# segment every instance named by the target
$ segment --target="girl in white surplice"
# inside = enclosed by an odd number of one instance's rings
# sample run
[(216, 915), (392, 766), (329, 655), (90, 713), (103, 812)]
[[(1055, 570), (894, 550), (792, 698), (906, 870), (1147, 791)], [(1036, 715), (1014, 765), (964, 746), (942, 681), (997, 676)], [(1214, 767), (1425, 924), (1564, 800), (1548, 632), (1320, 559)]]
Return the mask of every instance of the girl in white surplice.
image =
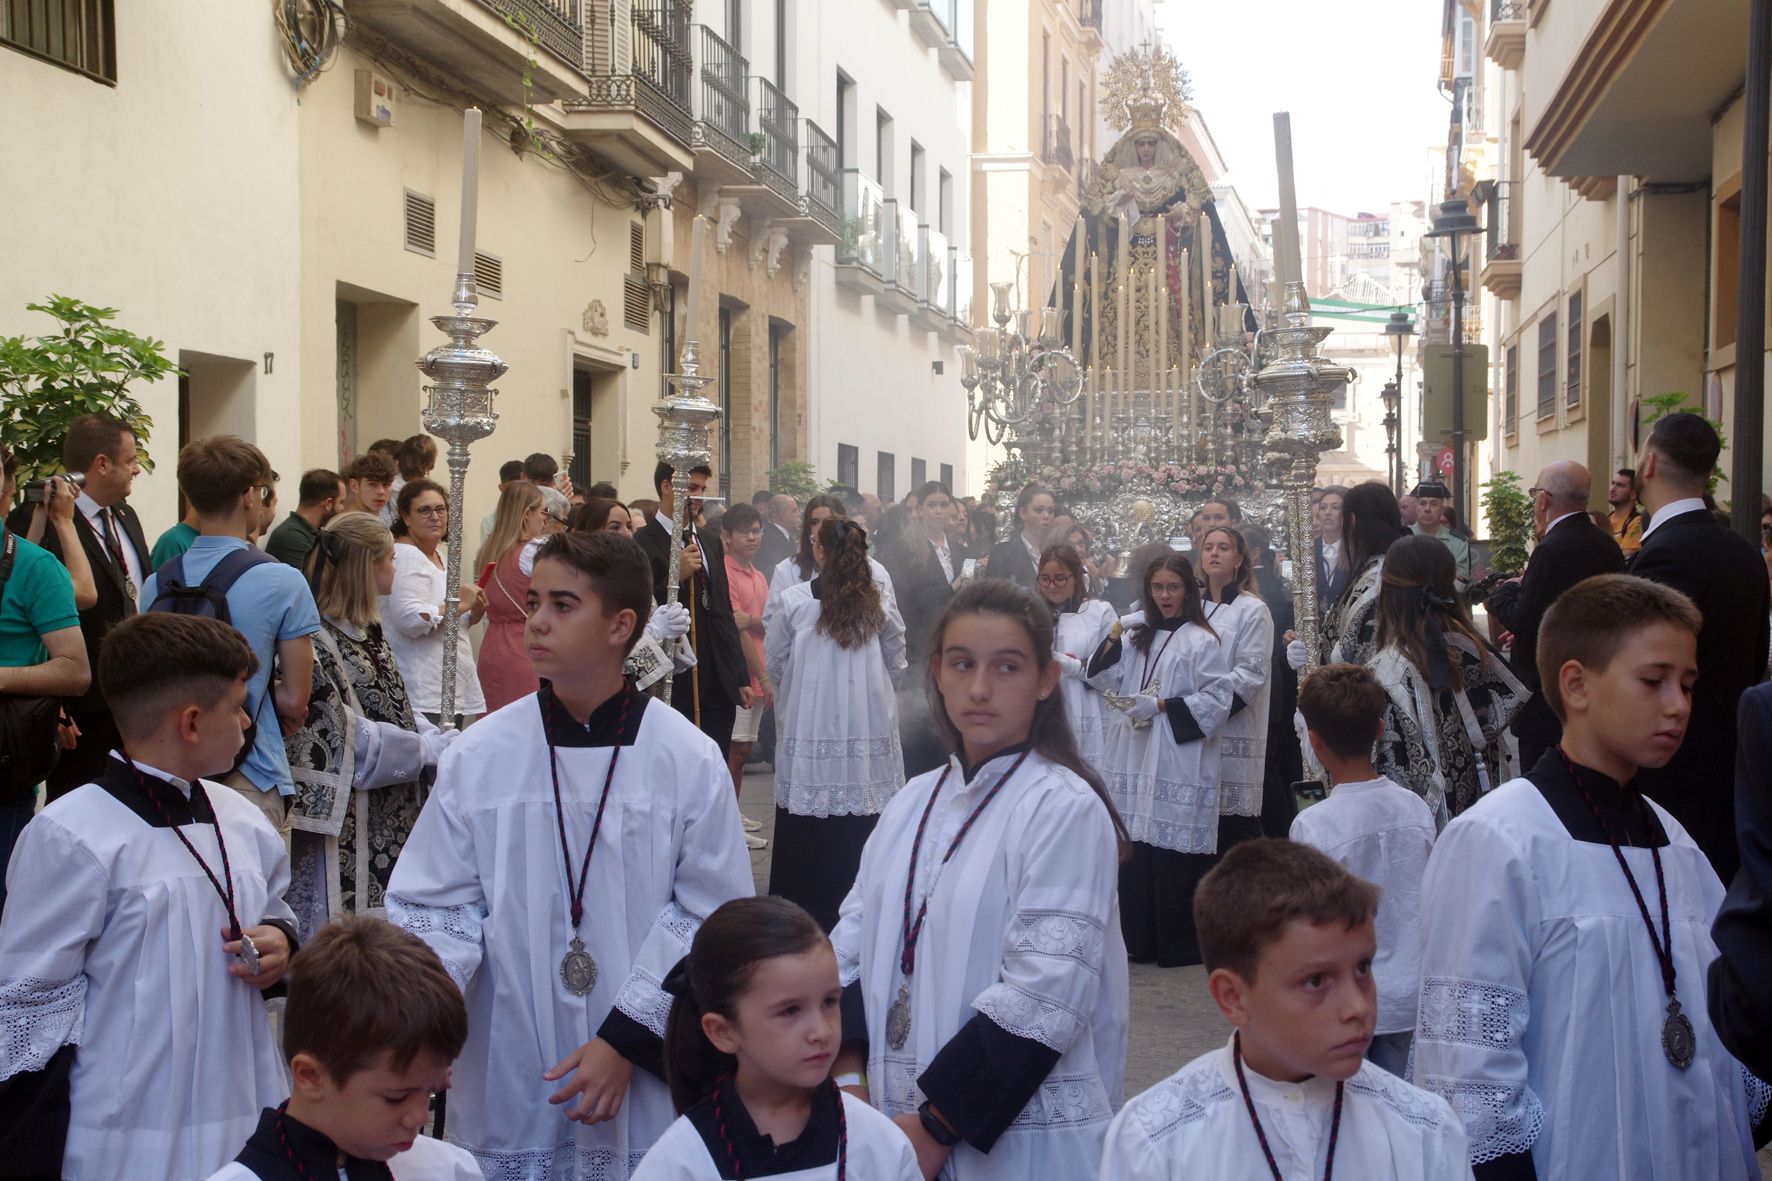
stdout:
[(1051, 615), (1031, 594), (999, 579), (966, 584), (945, 610), (933, 633), (928, 675), (935, 721), (954, 752), (946, 768), (916, 777), (889, 803), (863, 853), (861, 869), (832, 937), (843, 982), (856, 984), (865, 1018), (845, 1003), (844, 1047), (836, 1066), (837, 1082), (893, 1118), (912, 1140), (924, 1177), (966, 1181), (1088, 1178), (1096, 1175), (1106, 1128), (1122, 1097), (1127, 1037), (1128, 975), (1114, 898), (1122, 828), (1101, 782), (1078, 756), (1059, 694)]
[(1130, 830), (1133, 851), (1119, 873), (1123, 931), (1131, 959), (1171, 967), (1200, 962), (1191, 908), (1194, 887), (1215, 862), (1218, 848), (1220, 759), (1217, 738), (1231, 712), (1234, 695), (1230, 659), (1218, 629), (1207, 620), (1192, 566), (1183, 555), (1166, 551), (1147, 565), (1142, 580), (1142, 609), (1124, 635), (1112, 635), (1091, 660), (1090, 677), (1119, 709), (1110, 717), (1104, 762), (1108, 791)]
[(1206, 579), (1205, 612), (1209, 625), (1219, 633), (1231, 665), (1232, 706), (1230, 716), (1218, 736), (1220, 761), (1218, 853), (1223, 854), (1232, 844), (1261, 835), (1260, 821), (1264, 787), (1274, 635), (1274, 620), (1255, 582), (1248, 545), (1241, 532), (1229, 525), (1207, 528), (1200, 541), (1201, 572)]
[(1055, 618), (1054, 659), (1062, 669), (1060, 692), (1081, 757), (1088, 765), (1099, 766), (1104, 752), (1107, 711), (1100, 693), (1084, 679), (1089, 659), (1107, 638), (1117, 616), (1112, 606), (1103, 600), (1088, 597), (1088, 578), (1081, 553), (1070, 543), (1048, 546), (1041, 557), (1037, 582), (1037, 591)]
[(664, 988), (674, 997), (664, 1039), (665, 1069), (678, 1117), (647, 1153), (632, 1181), (719, 1181), (723, 1178), (774, 1178), (791, 1181), (922, 1181), (912, 1146), (899, 1129), (860, 1098), (842, 1093), (829, 1074), (841, 1037), (839, 976), (830, 942), (811, 915), (787, 899), (766, 896), (731, 900), (714, 911), (697, 931), (690, 951), (665, 978)]
[(378, 605), (394, 580), (394, 541), (387, 527), (368, 513), (347, 513), (334, 518), (319, 535), (309, 560), (310, 580), (324, 627), (315, 637), (313, 683), (305, 725), (285, 742), (296, 790), (291, 812), (292, 880), (288, 898), (306, 932), (346, 912), (379, 912), (392, 870), (428, 794), (421, 779), (458, 731), (438, 728), (413, 710), (399, 668), (382, 632)]
[(791, 899), (809, 911), (825, 930), (835, 925), (838, 908), (854, 879), (863, 847), (881, 810), (905, 782), (894, 687), (906, 667), (904, 629), (897, 607), (872, 578), (864, 528), (839, 517), (820, 522), (810, 541), (819, 576), (786, 589), (768, 624), (764, 646), (767, 675), (777, 686), (777, 746), (775, 762), (775, 849), (768, 892)]

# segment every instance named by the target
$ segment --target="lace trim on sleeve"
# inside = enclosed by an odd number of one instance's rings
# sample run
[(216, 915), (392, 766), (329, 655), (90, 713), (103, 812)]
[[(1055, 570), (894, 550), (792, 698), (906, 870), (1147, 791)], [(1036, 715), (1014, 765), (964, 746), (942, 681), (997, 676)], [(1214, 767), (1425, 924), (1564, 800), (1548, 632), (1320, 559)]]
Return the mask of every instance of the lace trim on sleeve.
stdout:
[(1465, 1127), (1469, 1141), (1471, 1164), (1478, 1165), (1512, 1154), (1529, 1151), (1543, 1127), (1542, 1103), (1529, 1088), (1519, 1085), (1430, 1077), (1415, 1079), (1417, 1085), (1446, 1099)]
[(1088, 915), (1063, 910), (1023, 910), (1016, 915), (1010, 934), (1010, 953), (1068, 960), (1084, 966), (1093, 974), (1099, 974), (1105, 945), (1105, 932), (1102, 926)]
[[(1427, 1043), (1467, 1047), (1493, 1054), (1518, 1055), (1527, 1018), (1528, 998), (1518, 989), (1456, 977), (1432, 976), (1423, 978), (1415, 1041), (1416, 1049)], [(1446, 1099), (1466, 1127), (1473, 1165), (1530, 1149), (1542, 1128), (1543, 1112), (1539, 1098), (1524, 1084), (1430, 1075), (1412, 1078), (1417, 1085)]]
[(1772, 1087), (1751, 1073), (1744, 1065), (1741, 1070), (1747, 1097), (1749, 1121), (1750, 1127), (1756, 1127), (1765, 1120), (1769, 1107), (1772, 1107)]
[[(481, 943), (485, 912), (478, 907), (462, 904), (445, 907), (432, 907), (407, 902), (397, 895), (390, 893), (385, 896), (387, 918), (392, 924), (424, 939), (427, 935), (438, 934), (450, 940), (477, 946)], [(471, 974), (466, 967), (431, 940), (425, 939), (439, 956), (450, 976), (465, 994)]]
[(63, 983), (21, 976), (0, 981), (0, 1082), (16, 1074), (41, 1070), (64, 1045), (79, 1045), (82, 1037), (86, 978), (80, 974)]
[[(662, 988), (663, 974), (669, 970), (655, 971), (648, 960), (657, 957), (640, 954), (618, 993), (615, 1008), (659, 1037), (663, 1038), (673, 998)], [(668, 952), (670, 965), (674, 965), (689, 949), (700, 921), (677, 903), (671, 901), (661, 912), (647, 941), (650, 946), (660, 933), (675, 944)], [(645, 950), (650, 952), (656, 950), (649, 946)]]
[(1517, 1048), (1525, 1030), (1527, 997), (1522, 991), (1481, 982), (1448, 977), (1425, 977), (1422, 982), (1416, 1040), (1468, 1046), (1489, 1050), (1512, 1050)]
[(1000, 982), (988, 988), (975, 999), (972, 1007), (1006, 1032), (1017, 1037), (1038, 1042), (1061, 1054), (1068, 1049), (1086, 1022), (1086, 1017), (1051, 998), (1036, 995), (1016, 985)]

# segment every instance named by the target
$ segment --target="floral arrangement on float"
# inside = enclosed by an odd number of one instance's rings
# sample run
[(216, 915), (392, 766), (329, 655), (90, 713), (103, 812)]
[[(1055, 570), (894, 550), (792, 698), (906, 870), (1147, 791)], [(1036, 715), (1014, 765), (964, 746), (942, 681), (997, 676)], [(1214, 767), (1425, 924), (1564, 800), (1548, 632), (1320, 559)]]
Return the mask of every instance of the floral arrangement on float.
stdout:
[[(1184, 498), (1243, 497), (1264, 491), (1263, 481), (1235, 465), (1221, 464), (1162, 463), (1154, 465), (1130, 462), (1095, 464), (1070, 463), (1041, 467), (1032, 479), (1052, 489), (1062, 501), (1072, 499), (1109, 499), (1128, 489), (1162, 493)], [(1013, 496), (1020, 487), (992, 489), (992, 494), (1001, 491)]]

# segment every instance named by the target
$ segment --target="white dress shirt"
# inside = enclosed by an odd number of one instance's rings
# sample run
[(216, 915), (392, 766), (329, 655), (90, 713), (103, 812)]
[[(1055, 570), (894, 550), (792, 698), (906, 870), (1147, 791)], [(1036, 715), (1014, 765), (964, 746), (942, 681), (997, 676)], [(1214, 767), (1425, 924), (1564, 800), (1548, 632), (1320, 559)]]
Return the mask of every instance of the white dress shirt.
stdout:
[(1692, 497), (1674, 501), (1652, 514), (1649, 524), (1642, 530), (1641, 541), (1646, 542), (1655, 529), (1664, 521), (1669, 520), (1686, 513), (1703, 510), (1707, 507), (1703, 499)]
[(136, 549), (120, 518), (82, 491), (77, 497), (76, 506), (85, 515), (103, 547), (122, 563), (133, 588), (140, 588), (147, 572), (143, 568), (144, 557)]
[(955, 575), (951, 555), (951, 550), (944, 532), (939, 542), (931, 538), (930, 543), (948, 581), (953, 582)]

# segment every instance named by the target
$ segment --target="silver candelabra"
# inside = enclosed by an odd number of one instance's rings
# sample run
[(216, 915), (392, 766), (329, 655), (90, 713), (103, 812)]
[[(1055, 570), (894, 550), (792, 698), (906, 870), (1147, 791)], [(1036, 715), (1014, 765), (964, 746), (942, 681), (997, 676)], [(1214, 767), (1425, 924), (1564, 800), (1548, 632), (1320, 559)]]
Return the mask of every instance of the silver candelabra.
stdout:
[[(667, 569), (666, 603), (675, 602), (680, 583), (679, 572), (689, 521), (689, 484), (691, 467), (710, 464), (709, 429), (723, 414), (719, 406), (705, 397), (701, 391), (715, 379), (700, 374), (698, 342), (689, 339), (682, 347), (679, 371), (665, 377), (673, 393), (652, 408), (660, 420), (660, 435), (657, 450), (658, 459), (672, 467), (673, 511), (672, 537)], [(675, 673), (668, 673), (662, 683), (662, 698), (670, 701)]]
[(960, 348), (961, 382), (968, 394), (970, 436), (975, 440), (982, 434), (991, 445), (999, 444), (1011, 432), (1024, 437), (1023, 450), (1027, 450), (1026, 428), (1038, 426), (1042, 435), (1034, 465), (1052, 459), (1052, 431), (1060, 425), (1063, 412), (1077, 401), (1083, 390), (1083, 372), (1073, 352), (1063, 345), (1060, 312), (1055, 306), (1038, 312), (1010, 309), (1011, 282), (991, 283), (994, 295), (993, 326), (976, 328), (974, 346)]
[(449, 344), (436, 346), (415, 363), (431, 382), (424, 387), (429, 398), (421, 416), (426, 432), (448, 443), (449, 484), (445, 599), (442, 632), (444, 638), (440, 715), (446, 725), (455, 713), (458, 631), (465, 486), (470, 444), (493, 433), (497, 418), (492, 406), (497, 391), (490, 386), (509, 369), (500, 357), (475, 343), (498, 322), (474, 315), (479, 300), (473, 274), (459, 273), (452, 302), (454, 314), (431, 317), (433, 324), (449, 338)]

